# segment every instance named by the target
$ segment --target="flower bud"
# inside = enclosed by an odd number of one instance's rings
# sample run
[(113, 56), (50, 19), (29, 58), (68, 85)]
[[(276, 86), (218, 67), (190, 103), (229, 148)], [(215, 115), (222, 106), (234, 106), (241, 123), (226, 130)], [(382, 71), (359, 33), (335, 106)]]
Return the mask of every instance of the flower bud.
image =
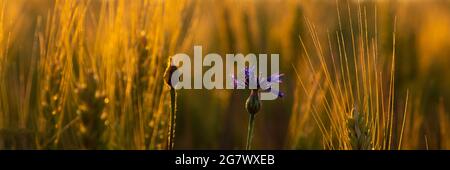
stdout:
[(249, 113), (253, 115), (257, 113), (258, 113), (261, 108), (261, 103), (259, 93), (257, 90), (252, 90), (251, 93), (246, 102), (246, 108), (248, 112)]

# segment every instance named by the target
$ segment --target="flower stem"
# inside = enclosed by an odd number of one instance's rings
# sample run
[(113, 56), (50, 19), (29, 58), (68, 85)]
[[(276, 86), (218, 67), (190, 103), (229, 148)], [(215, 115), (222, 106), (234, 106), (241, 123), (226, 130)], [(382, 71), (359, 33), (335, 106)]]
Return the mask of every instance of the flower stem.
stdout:
[(254, 122), (255, 116), (257, 114), (248, 114), (250, 115), (249, 119), (248, 130), (247, 139), (246, 150), (251, 150), (251, 148), (253, 136), (254, 127), (255, 121)]
[(175, 123), (176, 118), (177, 106), (176, 102), (177, 102), (176, 96), (177, 98), (176, 92), (174, 88), (171, 88), (170, 92), (171, 96), (171, 109), (170, 120), (169, 133), (168, 131), (169, 135), (167, 146), (167, 150), (173, 150), (174, 145), (175, 131), (176, 121)]

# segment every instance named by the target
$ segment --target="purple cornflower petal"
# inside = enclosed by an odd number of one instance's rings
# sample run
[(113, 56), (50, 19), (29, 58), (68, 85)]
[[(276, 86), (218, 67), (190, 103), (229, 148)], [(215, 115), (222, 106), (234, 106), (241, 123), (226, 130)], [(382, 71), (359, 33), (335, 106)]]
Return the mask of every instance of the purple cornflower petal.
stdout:
[(278, 94), (278, 98), (283, 98), (285, 95), (283, 92), (279, 91)]
[[(257, 87), (258, 82), (257, 82), (258, 78), (256, 74), (256, 67), (254, 66), (250, 67), (250, 68), (247, 66), (244, 71), (246, 88), (249, 87), (254, 86), (252, 87)], [(250, 84), (252, 83), (256, 83), (257, 84)]]
[(283, 83), (281, 78), (285, 75), (284, 74), (276, 73), (268, 77), (263, 77), (262, 74), (257, 74), (255, 70), (256, 70), (256, 66), (249, 67), (247, 66), (242, 72), (245, 77), (244, 76), (245, 81), (240, 81), (233, 75), (231, 75), (233, 82), (234, 87), (248, 88), (250, 85), (250, 83), (257, 83), (256, 86), (258, 89), (264, 92), (270, 92), (276, 95), (280, 98), (285, 96), (285, 94), (284, 93), (277, 90), (273, 90), (272, 88), (273, 84)]
[(281, 77), (285, 75), (284, 74), (274, 73), (276, 74), (273, 74), (266, 80), (270, 82), (282, 83), (282, 81)]
[(244, 70), (244, 74), (246, 78), (247, 77), (254, 76), (255, 75), (255, 71), (256, 67), (254, 66), (250, 67), (246, 66)]
[(233, 75), (231, 75), (231, 77), (233, 81), (233, 87), (236, 88), (245, 88), (246, 86), (245, 82), (240, 81)]
[(273, 84), (278, 83), (282, 83), (281, 77), (285, 74), (281, 74), (275, 73), (277, 74), (271, 74), (273, 75), (267, 78), (264, 78), (265, 77), (259, 76), (262, 77), (260, 80), (260, 88), (264, 90), (270, 88)]

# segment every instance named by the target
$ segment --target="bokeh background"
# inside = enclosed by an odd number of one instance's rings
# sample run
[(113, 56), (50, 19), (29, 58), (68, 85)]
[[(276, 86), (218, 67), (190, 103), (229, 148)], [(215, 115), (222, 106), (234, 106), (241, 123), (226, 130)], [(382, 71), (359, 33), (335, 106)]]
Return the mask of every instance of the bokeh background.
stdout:
[[(164, 149), (169, 109), (168, 90), (161, 79), (168, 57), (177, 53), (192, 54), (194, 45), (201, 45), (204, 53), (217, 53), (223, 55), (230, 53), (280, 54), (280, 70), (285, 74), (281, 89), (287, 96), (273, 101), (263, 101), (263, 109), (257, 114), (253, 149), (331, 149), (324, 144), (324, 137), (310, 112), (305, 112), (305, 106), (320, 105), (308, 99), (299, 82), (314, 84), (314, 79), (305, 67), (306, 52), (302, 44), (312, 53), (316, 50), (309, 24), (313, 25), (315, 35), (324, 47), (328, 49), (328, 36), (335, 37), (337, 32), (343, 32), (342, 42), (352, 42), (351, 29), (358, 35), (358, 21), (364, 20), (364, 29), (377, 47), (377, 59), (381, 68), (388, 67), (395, 48), (395, 85), (393, 116), (394, 145), (398, 145), (403, 119), (405, 119), (402, 149), (450, 149), (450, 33), (450, 1), (430, 0), (367, 1), (285, 0), (173, 0), (131, 0), (54, 1), (50, 0), (0, 0), (3, 14), (0, 21), (0, 79), (2, 84), (0, 92), (0, 149)], [(245, 110), (245, 101), (250, 92), (243, 90), (179, 90), (178, 95), (178, 111), (176, 129), (175, 149), (243, 149), (246, 140), (248, 115)], [(42, 104), (50, 95), (50, 103), (55, 95), (59, 97), (55, 102), (53, 109), (47, 110)], [(88, 121), (77, 120), (85, 106), (89, 108), (86, 112), (95, 117)], [(60, 81), (45, 77), (59, 72), (63, 75)], [(94, 92), (86, 92), (88, 97), (83, 98), (80, 91), (91, 88)], [(338, 42), (332, 38), (329, 45), (338, 50)], [(351, 47), (347, 45), (348, 55), (353, 56)], [(45, 113), (60, 110), (54, 114)]]

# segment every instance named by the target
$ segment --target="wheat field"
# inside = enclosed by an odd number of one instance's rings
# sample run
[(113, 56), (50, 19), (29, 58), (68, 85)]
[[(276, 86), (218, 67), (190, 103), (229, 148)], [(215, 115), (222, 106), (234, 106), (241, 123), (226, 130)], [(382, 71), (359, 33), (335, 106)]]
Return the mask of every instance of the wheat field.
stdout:
[[(176, 149), (244, 149), (247, 135), (246, 99), (250, 92), (241, 90), (177, 90), (176, 95), (164, 81), (169, 58), (178, 53), (193, 54), (194, 45), (202, 45), (204, 53), (226, 54), (231, 53), (280, 54), (280, 72), (284, 74), (281, 89), (286, 95), (274, 101), (263, 101), (261, 111), (256, 114), (252, 149), (303, 149), (358, 150), (435, 149), (450, 149), (450, 30), (450, 1), (388, 1), (262, 0), (87, 0), (0, 0), (0, 149), (86, 149), (153, 150)], [(172, 98), (176, 97), (176, 110)]]

